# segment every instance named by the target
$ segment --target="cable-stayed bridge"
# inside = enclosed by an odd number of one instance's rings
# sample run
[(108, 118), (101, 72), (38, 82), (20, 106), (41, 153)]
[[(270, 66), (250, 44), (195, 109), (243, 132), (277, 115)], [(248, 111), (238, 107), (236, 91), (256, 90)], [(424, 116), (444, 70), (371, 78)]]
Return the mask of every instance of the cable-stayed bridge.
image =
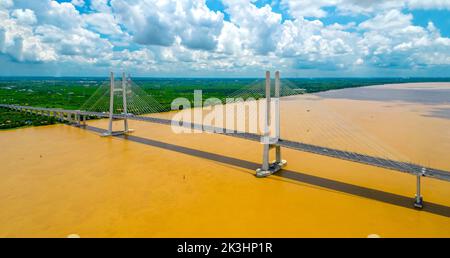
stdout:
[[(420, 193), (420, 177), (428, 177), (446, 181), (450, 181), (450, 172), (420, 165), (398, 159), (395, 155), (390, 156), (389, 152), (381, 150), (379, 155), (373, 155), (347, 150), (289, 139), (283, 139), (280, 134), (280, 111), (279, 102), (281, 98), (304, 93), (301, 89), (289, 88), (289, 81), (281, 81), (277, 71), (275, 81), (271, 80), (269, 72), (264, 83), (257, 81), (227, 97), (237, 99), (246, 99), (250, 98), (259, 99), (264, 98), (267, 103), (264, 118), (264, 126), (262, 134), (221, 128), (209, 125), (186, 122), (178, 126), (211, 132), (220, 132), (225, 135), (263, 143), (263, 165), (257, 172), (257, 176), (262, 177), (268, 176), (282, 169), (287, 163), (281, 159), (281, 147), (336, 158), (411, 174), (417, 177), (417, 188), (415, 202), (415, 206), (420, 208), (422, 204), (422, 197)], [(154, 117), (147, 115), (164, 111), (164, 107), (157, 102), (152, 96), (124, 75), (121, 81), (116, 81), (112, 75), (109, 83), (101, 86), (79, 110), (71, 110), (0, 104), (0, 107), (13, 110), (39, 115), (53, 117), (61, 121), (81, 127), (86, 126), (87, 120), (98, 118), (109, 118), (109, 127), (105, 136), (129, 133), (128, 120), (132, 120), (167, 125), (174, 125), (173, 121), (169, 119)], [(112, 127), (113, 120), (124, 120), (124, 130), (119, 132), (113, 132)], [(273, 148), (276, 152), (276, 159), (273, 163), (269, 163), (269, 152)], [(350, 134), (345, 128), (338, 126), (337, 130), (344, 136)], [(270, 134), (269, 123), (273, 120), (275, 127), (273, 136)], [(271, 114), (271, 104), (275, 100), (275, 106), (274, 118)], [(383, 147), (371, 145), (375, 150)]]

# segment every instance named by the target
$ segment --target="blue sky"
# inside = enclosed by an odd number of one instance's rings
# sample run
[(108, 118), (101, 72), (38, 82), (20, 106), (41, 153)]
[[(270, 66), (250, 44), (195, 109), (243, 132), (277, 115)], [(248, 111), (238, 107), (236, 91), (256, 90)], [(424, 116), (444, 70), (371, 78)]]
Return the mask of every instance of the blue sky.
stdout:
[(285, 76), (308, 77), (408, 77), (412, 76), (431, 77), (450, 77), (450, 0), (391, 0), (369, 1), (343, 0), (162, 0), (42, 0), (38, 1), (20, 0), (0, 0), (0, 76), (105, 76), (110, 71), (127, 71), (138, 76), (185, 77), (261, 77), (264, 70), (280, 70)]

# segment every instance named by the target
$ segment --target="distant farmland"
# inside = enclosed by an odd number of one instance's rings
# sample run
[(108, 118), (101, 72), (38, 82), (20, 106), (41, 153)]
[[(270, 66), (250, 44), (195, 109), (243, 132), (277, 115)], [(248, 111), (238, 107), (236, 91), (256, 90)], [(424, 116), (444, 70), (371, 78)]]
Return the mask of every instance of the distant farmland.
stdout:
[[(51, 78), (12, 77), (8, 78), (0, 78), (0, 103), (51, 108), (79, 109), (98, 88), (101, 84), (108, 83), (107, 78)], [(233, 93), (254, 83), (263, 83), (262, 79), (217, 79), (195, 78), (186, 79), (172, 78), (133, 78), (133, 82), (137, 84), (163, 106), (165, 110), (169, 110), (172, 100), (182, 97), (192, 100), (194, 90), (203, 90), (204, 99), (212, 97), (224, 100)], [(308, 93), (312, 93), (336, 89), (394, 83), (423, 82), (449, 82), (450, 78), (414, 78), (410, 79), (398, 78), (333, 78), (313, 79), (285, 79), (283, 83), (294, 89), (303, 89)], [(30, 125), (46, 125), (56, 122), (47, 118), (28, 115), (2, 110), (0, 114), (0, 129), (6, 129)]]

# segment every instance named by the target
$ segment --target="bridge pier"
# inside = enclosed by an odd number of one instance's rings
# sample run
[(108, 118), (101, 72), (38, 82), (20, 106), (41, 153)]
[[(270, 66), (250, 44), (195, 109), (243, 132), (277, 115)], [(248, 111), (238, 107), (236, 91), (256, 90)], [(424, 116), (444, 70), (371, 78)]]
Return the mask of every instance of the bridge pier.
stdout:
[[(82, 127), (83, 126), (82, 121), (82, 117), (85, 117), (83, 116), (79, 113), (75, 113), (76, 126), (78, 127)], [(85, 119), (83, 118), (84, 119), (84, 123), (85, 123)]]
[(67, 113), (67, 120), (69, 124), (72, 124), (73, 123), (72, 114), (71, 113)]
[(76, 113), (74, 115), (75, 119), (74, 123), (75, 121), (75, 126), (79, 127), (80, 125), (80, 120), (79, 115), (80, 114)]
[(421, 194), (421, 177), (426, 175), (426, 168), (422, 168), (422, 173), (417, 175), (416, 178), (416, 194), (414, 200), (414, 207), (420, 209), (424, 208), (423, 207), (423, 198)]
[[(280, 91), (280, 73), (277, 71), (275, 75), (275, 95), (274, 99), (275, 107), (275, 136), (273, 139), (270, 132), (271, 118), (271, 80), (270, 73), (268, 70), (266, 73), (266, 112), (264, 130), (264, 136), (262, 137), (263, 149), (263, 156), (262, 167), (256, 170), (256, 177), (261, 178), (267, 177), (277, 172), (286, 166), (287, 162), (284, 160), (282, 160), (281, 153), (281, 146), (278, 144), (280, 139)], [(269, 163), (271, 149), (275, 149), (276, 153), (276, 159), (271, 163)]]
[(123, 112), (125, 117), (124, 120), (124, 132), (127, 133), (129, 132), (128, 121), (128, 117), (127, 98), (127, 82), (126, 75), (124, 72), (122, 75), (122, 87), (123, 105)]
[(102, 136), (112, 136), (113, 134), (113, 121), (114, 103), (114, 89), (115, 91), (114, 85), (115, 83), (114, 78), (114, 74), (115, 73), (111, 72), (110, 77), (110, 99), (109, 116), (108, 131), (103, 134)]
[[(132, 130), (128, 128), (128, 123), (127, 102), (127, 89), (126, 85), (127, 85), (126, 77), (125, 73), (123, 73), (122, 78), (122, 87), (117, 89), (115, 87), (114, 73), (112, 72), (111, 71), (110, 84), (110, 101), (109, 116), (108, 131), (101, 135), (105, 137), (126, 134), (130, 132), (132, 132)], [(114, 92), (122, 92), (123, 98), (123, 104), (124, 126), (124, 131), (118, 131), (114, 132), (113, 130), (114, 108)]]
[(82, 118), (82, 127), (86, 127), (87, 125), (86, 119), (86, 115), (83, 115)]

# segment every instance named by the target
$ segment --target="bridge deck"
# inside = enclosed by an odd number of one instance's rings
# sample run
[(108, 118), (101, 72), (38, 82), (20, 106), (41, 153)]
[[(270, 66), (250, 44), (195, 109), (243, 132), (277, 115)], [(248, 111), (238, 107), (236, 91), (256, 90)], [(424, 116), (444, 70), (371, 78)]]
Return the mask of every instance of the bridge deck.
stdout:
[[(450, 181), (450, 172), (433, 168), (424, 167), (414, 164), (402, 162), (351, 152), (334, 149), (298, 142), (281, 139), (278, 144), (283, 147), (295, 150), (317, 154), (364, 164), (388, 169), (401, 172), (433, 178), (446, 181)], [(42, 112), (56, 112), (103, 118), (109, 117), (108, 113), (91, 112), (75, 110), (70, 110), (47, 108), (34, 107), (0, 104), (0, 107), (17, 110), (30, 110)], [(127, 118), (133, 120), (142, 121), (167, 125), (171, 125), (172, 121), (167, 119), (141, 116), (128, 115)], [(236, 131), (231, 133), (221, 133), (225, 135), (255, 141), (260, 141), (261, 135), (246, 133)], [(203, 126), (203, 130), (211, 132), (216, 132), (225, 131), (221, 128), (216, 128), (208, 126)], [(114, 114), (114, 119), (121, 119), (125, 118), (125, 115)], [(183, 125), (192, 128), (199, 128), (194, 124), (188, 124)]]

